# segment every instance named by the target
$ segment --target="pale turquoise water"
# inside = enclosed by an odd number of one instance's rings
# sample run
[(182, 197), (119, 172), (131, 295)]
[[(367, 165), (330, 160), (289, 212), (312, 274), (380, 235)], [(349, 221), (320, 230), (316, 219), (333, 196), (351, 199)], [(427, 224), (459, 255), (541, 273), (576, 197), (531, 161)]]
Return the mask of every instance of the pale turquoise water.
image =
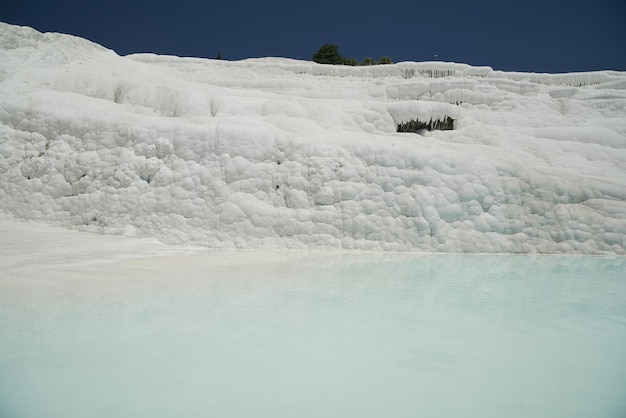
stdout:
[(626, 417), (626, 257), (610, 257), (367, 254), (341, 255), (293, 253), (272, 262), (237, 263), (237, 255), (220, 264), (202, 255), (127, 261), (107, 264), (55, 267), (37, 277), (24, 273), (0, 280), (0, 416), (9, 418), (36, 417), (470, 417)]

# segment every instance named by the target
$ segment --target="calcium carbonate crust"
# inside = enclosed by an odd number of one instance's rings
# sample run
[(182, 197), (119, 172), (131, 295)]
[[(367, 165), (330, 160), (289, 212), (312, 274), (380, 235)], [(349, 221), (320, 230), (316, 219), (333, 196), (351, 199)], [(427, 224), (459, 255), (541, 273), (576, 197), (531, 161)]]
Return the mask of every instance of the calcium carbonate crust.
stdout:
[[(450, 63), (405, 63), (367, 67), (347, 67), (271, 58), (233, 62), (148, 55), (121, 56), (85, 40), (62, 34), (43, 34), (29, 28), (0, 24), (0, 210), (17, 218), (42, 221), (101, 233), (156, 237), (165, 242), (221, 248), (325, 248), (449, 252), (626, 254), (626, 73), (610, 71), (555, 75), (498, 72), (489, 68)], [(454, 118), (454, 130), (397, 134), (397, 125), (414, 119), (438, 119)]]

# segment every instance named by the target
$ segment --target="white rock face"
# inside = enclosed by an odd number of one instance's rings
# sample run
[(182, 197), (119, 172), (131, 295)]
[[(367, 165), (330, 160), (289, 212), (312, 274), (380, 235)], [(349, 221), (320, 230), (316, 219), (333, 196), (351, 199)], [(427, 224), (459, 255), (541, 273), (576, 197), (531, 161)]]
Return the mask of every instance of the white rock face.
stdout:
[[(539, 74), (507, 73), (455, 63), (411, 63), (366, 67), (331, 66), (293, 60), (269, 58), (234, 62), (147, 55), (121, 56), (80, 38), (57, 34), (41, 34), (29, 28), (0, 24), (0, 210), (17, 218), (37, 220), (103, 233), (155, 237), (163, 241), (225, 248), (338, 248), (457, 252), (626, 253), (626, 73), (609, 71), (573, 74)], [(443, 114), (455, 118), (455, 130), (418, 134), (396, 133), (397, 122), (416, 117), (438, 118)]]

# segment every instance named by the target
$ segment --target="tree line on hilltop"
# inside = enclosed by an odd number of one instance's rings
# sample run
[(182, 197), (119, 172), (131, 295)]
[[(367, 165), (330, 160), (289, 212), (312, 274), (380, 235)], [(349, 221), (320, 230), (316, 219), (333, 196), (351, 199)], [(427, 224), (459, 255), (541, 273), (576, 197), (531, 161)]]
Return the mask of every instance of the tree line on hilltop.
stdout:
[(363, 61), (359, 62), (354, 58), (348, 58), (344, 57), (340, 54), (338, 46), (334, 44), (325, 44), (314, 54), (312, 58), (314, 62), (323, 64), (346, 65), (350, 65), (355, 66), (360, 65), (362, 66), (384, 64), (392, 64), (393, 62), (390, 57), (386, 56), (381, 57), (378, 61), (370, 57), (366, 57)]

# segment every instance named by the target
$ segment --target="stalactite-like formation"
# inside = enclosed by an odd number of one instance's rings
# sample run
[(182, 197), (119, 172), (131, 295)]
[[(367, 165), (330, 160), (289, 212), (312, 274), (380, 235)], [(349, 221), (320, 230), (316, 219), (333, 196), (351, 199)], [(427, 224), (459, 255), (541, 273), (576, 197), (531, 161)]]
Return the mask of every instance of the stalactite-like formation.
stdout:
[(422, 130), (426, 130), (430, 131), (435, 130), (453, 130), (454, 126), (454, 120), (448, 116), (447, 116), (442, 120), (437, 119), (435, 120), (432, 119), (427, 122), (416, 120), (412, 120), (408, 122), (397, 124), (397, 132), (409, 132), (416, 133)]

